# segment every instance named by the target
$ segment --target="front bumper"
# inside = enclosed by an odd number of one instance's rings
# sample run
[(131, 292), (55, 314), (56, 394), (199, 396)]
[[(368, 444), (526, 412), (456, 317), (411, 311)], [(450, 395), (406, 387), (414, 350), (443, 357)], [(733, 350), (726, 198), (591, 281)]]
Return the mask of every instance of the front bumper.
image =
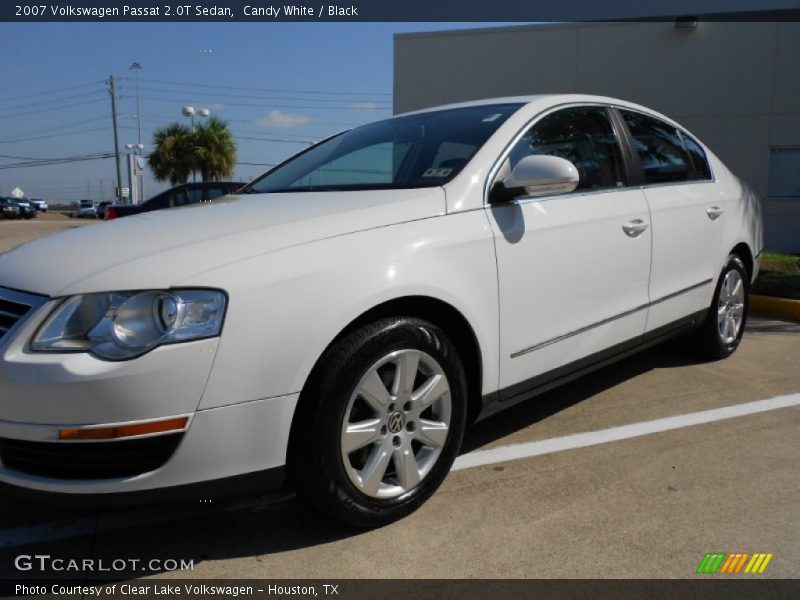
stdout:
[[(39, 475), (9, 467), (5, 463), (0, 466), (0, 482), (40, 492), (67, 494), (114, 494), (163, 490), (169, 496), (169, 488), (207, 483), (283, 467), (285, 463), (286, 445), (297, 394), (275, 398), (266, 399), (196, 412), (174, 451), (159, 468), (139, 474), (112, 478), (74, 479)], [(56, 428), (2, 421), (0, 425), (0, 438), (18, 440), (29, 430), (39, 433), (44, 429), (55, 431)], [(125, 444), (135, 440), (154, 439), (157, 435), (103, 442), (52, 442), (67, 445), (80, 445), (91, 454), (93, 445), (101, 452), (107, 452), (110, 444)], [(275, 481), (265, 481), (265, 486)]]
[[(107, 362), (84, 353), (32, 353), (26, 344), (55, 303), (46, 299), (0, 340), (0, 483), (40, 493), (85, 496), (152, 492), (157, 495), (171, 496), (176, 488), (209, 484), (255, 474), (250, 478), (271, 487), (279, 477), (274, 474), (284, 465), (289, 431), (298, 393), (197, 411), (217, 352), (218, 338), (164, 346), (131, 361)], [(97, 441), (66, 441), (58, 439), (60, 428), (121, 427), (178, 416), (190, 418), (184, 430)], [(273, 473), (259, 478), (257, 473)]]

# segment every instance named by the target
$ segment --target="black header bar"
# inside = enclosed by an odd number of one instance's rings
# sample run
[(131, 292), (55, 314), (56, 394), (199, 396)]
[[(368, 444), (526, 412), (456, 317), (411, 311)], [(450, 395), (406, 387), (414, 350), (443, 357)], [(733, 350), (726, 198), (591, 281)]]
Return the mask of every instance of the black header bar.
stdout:
[(680, 16), (697, 16), (704, 20), (760, 20), (779, 21), (800, 19), (800, 0), (668, 0), (645, 2), (638, 0), (558, 0), (382, 0), (305, 0), (280, 2), (273, 0), (116, 0), (5, 0), (0, 5), (0, 22), (101, 22), (105, 21), (172, 22), (384, 22), (391, 21), (414, 22), (559, 22), (639, 20), (670, 20)]

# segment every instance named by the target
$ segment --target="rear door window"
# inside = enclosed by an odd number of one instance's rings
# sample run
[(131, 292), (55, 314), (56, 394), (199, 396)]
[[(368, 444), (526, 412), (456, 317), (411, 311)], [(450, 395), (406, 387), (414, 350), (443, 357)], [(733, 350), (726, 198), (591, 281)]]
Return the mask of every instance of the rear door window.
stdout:
[(634, 147), (639, 157), (645, 180), (647, 184), (656, 184), (680, 182), (696, 179), (690, 154), (684, 146), (683, 138), (675, 127), (652, 117), (636, 112), (621, 110), (620, 112), (631, 134)]

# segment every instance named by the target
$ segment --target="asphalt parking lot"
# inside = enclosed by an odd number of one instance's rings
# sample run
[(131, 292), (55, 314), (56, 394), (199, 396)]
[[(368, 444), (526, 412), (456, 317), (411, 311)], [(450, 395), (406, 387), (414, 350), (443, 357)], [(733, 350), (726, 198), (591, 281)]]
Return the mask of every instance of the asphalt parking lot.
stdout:
[[(800, 375), (800, 325), (752, 317), (739, 351), (727, 361), (701, 362), (689, 355), (678, 340), (601, 370), (474, 426), (468, 433), (462, 458), (436, 495), (412, 517), (374, 531), (353, 530), (327, 521), (288, 496), (273, 504), (258, 498), (117, 510), (62, 509), (0, 497), (0, 578), (25, 576), (14, 568), (14, 556), (41, 553), (68, 558), (121, 558), (194, 560), (194, 571), (162, 572), (158, 568), (117, 574), (121, 577), (149, 574), (159, 577), (236, 578), (675, 578), (720, 577), (694, 574), (706, 552), (773, 553), (765, 573), (738, 577), (797, 578), (800, 574)], [(16, 244), (7, 231), (18, 225), (44, 234), (57, 227), (42, 222), (0, 222), (0, 251)]]
[(71, 218), (58, 213), (49, 212), (38, 214), (36, 218), (28, 220), (16, 219), (12, 220), (0, 219), (0, 254), (14, 247), (43, 236), (52, 234), (69, 229), (102, 222), (97, 220), (89, 219), (79, 219)]

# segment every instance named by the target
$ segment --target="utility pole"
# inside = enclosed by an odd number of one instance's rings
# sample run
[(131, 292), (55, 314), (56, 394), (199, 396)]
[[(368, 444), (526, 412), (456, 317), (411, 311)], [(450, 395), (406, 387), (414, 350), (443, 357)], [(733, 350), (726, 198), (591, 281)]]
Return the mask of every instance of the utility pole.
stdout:
[(117, 200), (121, 203), (123, 197), (122, 193), (121, 176), (120, 155), (118, 141), (118, 131), (116, 105), (116, 96), (115, 79), (113, 75), (110, 75), (109, 82), (109, 91), (111, 98), (112, 117), (113, 121), (114, 143), (116, 170), (117, 194)]

